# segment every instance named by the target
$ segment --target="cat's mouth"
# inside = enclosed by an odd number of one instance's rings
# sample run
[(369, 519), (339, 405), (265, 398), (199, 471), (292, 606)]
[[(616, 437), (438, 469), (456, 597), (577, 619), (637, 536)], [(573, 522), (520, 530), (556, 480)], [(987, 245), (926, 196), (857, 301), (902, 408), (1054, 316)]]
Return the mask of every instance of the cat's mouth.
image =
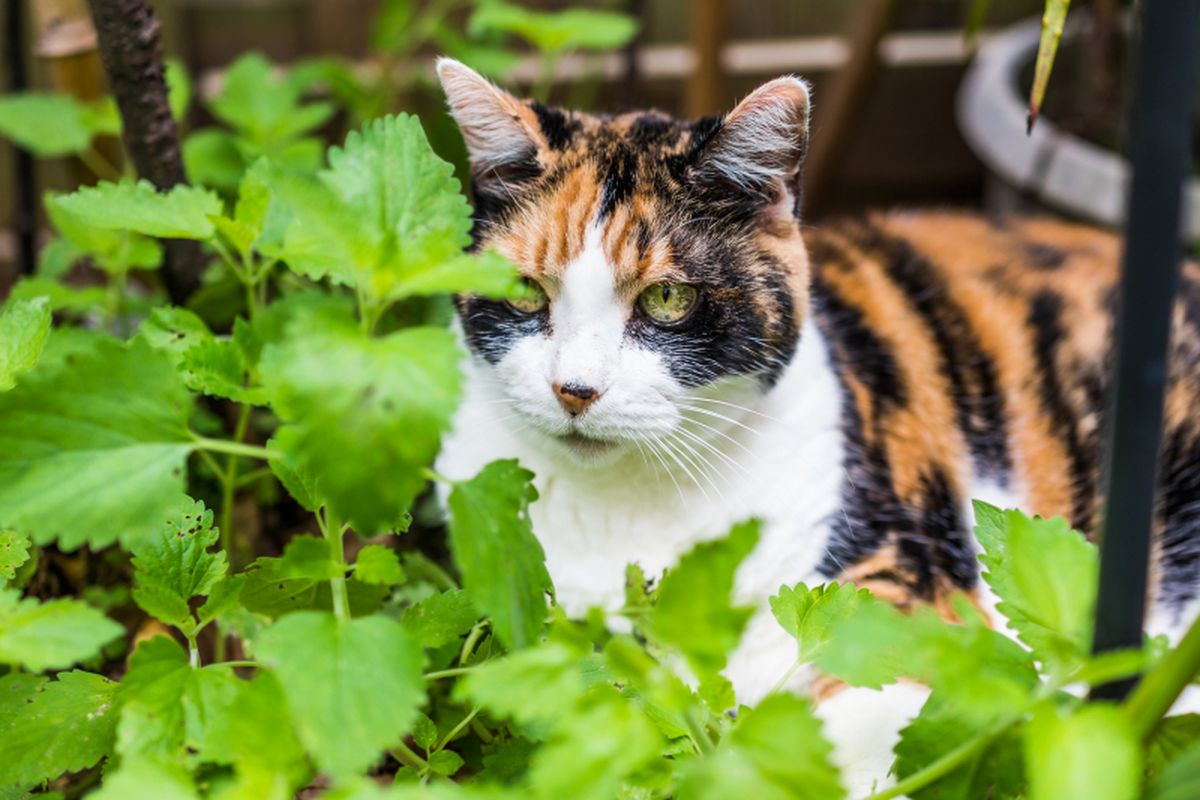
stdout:
[(617, 443), (591, 437), (573, 430), (556, 437), (577, 455), (585, 457), (593, 457), (607, 453), (618, 447)]

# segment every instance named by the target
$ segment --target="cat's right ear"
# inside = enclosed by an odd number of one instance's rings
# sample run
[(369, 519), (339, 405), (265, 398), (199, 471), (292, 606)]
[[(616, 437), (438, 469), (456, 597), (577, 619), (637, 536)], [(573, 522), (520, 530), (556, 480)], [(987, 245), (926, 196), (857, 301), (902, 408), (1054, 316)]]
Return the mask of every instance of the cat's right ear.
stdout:
[(450, 112), (457, 123), (467, 145), (473, 175), (477, 181), (517, 179), (540, 171), (539, 153), (547, 146), (532, 109), (459, 61), (443, 57), (437, 60), (437, 75), (447, 99)]

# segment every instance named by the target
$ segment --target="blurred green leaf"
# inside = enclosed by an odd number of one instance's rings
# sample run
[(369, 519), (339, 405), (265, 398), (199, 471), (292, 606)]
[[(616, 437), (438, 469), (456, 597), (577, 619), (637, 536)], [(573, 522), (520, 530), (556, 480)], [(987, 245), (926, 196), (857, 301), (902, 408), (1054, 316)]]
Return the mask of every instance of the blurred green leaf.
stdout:
[(50, 157), (71, 155), (87, 150), (94, 133), (88, 124), (87, 107), (68, 95), (36, 92), (22, 92), (0, 96), (0, 135), (10, 139), (17, 145), (39, 157)]
[(536, 11), (506, 2), (492, 1), (480, 6), (472, 16), (469, 25), (469, 30), (478, 33), (494, 31), (514, 34), (529, 42), (542, 52), (557, 53), (574, 49), (605, 50), (622, 47), (636, 35), (637, 25), (633, 18), (621, 13), (588, 9), (569, 9), (551, 12)]
[(1054, 708), (1046, 708), (1036, 715), (1027, 728), (1024, 751), (1030, 782), (1029, 800), (1062, 800), (1066, 798), (1087, 798), (1091, 800), (1132, 800), (1138, 796), (1142, 769), (1142, 755), (1138, 737), (1127, 714), (1117, 707), (1103, 704), (1088, 704), (1067, 715)]
[(1070, 0), (1046, 0), (1032, 86), (1030, 93), (1027, 128), (1031, 131), (1040, 113), (1070, 4)]
[(123, 628), (95, 609), (80, 601), (69, 599), (59, 599), (43, 602), (33, 598), (21, 599), (18, 590), (0, 588), (0, 663), (20, 666), (33, 671), (68, 667), (96, 655), (101, 647), (124, 633)]
[(180, 184), (163, 194), (145, 179), (137, 182), (102, 182), (93, 187), (84, 187), (71, 194), (57, 197), (52, 201), (84, 224), (104, 229), (131, 231), (151, 236), (167, 238), (206, 239), (212, 237), (213, 229), (209, 216), (222, 214), (222, 203), (219, 197), (208, 190)]
[(10, 300), (0, 308), (0, 393), (15, 387), (18, 376), (31, 369), (37, 364), (50, 332), (51, 322), (51, 311), (49, 301), (44, 298)]

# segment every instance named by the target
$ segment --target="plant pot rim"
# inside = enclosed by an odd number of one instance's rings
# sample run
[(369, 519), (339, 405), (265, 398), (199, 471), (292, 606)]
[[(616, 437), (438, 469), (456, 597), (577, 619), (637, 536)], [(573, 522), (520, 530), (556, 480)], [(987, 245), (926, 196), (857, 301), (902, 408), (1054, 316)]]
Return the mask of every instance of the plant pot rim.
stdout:
[[(1012, 26), (983, 44), (964, 79), (957, 96), (958, 123), (970, 147), (989, 169), (1008, 183), (1038, 198), (1046, 205), (1111, 227), (1124, 223), (1130, 168), (1125, 158), (1063, 130), (1042, 116), (1030, 135), (1026, 133), (1026, 99), (1017, 93), (1017, 73), (1034, 58), (1040, 37), (1041, 21), (1035, 17)], [(1183, 234), (1189, 242), (1200, 243), (1200, 179), (1192, 178), (1187, 181), (1184, 207)]]

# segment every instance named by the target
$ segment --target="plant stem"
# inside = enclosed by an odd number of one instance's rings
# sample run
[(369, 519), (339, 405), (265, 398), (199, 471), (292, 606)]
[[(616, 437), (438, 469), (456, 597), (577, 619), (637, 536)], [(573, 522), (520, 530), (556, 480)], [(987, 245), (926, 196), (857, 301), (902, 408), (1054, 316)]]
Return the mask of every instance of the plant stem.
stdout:
[(797, 660), (788, 669), (772, 688), (769, 693), (772, 695), (780, 693), (784, 688), (788, 682), (805, 663)]
[(476, 707), (453, 728), (452, 728), (435, 748), (435, 752), (442, 750), (464, 729), (471, 723), (480, 712), (480, 708)]
[(459, 483), (459, 482), (440, 473), (430, 468), (427, 467), (422, 469), (422, 476), (428, 481), (445, 483), (452, 485)]
[(429, 681), (436, 680), (443, 678), (452, 677), (468, 674), (476, 668), (472, 667), (460, 667), (425, 673), (424, 678)]
[[(234, 506), (236, 495), (239, 461), (239, 456), (231, 453), (228, 458), (225, 471), (220, 480), (222, 489), (222, 498), (220, 532), (221, 548), (232, 558), (231, 548), (233, 543), (232, 534)], [(233, 443), (241, 445), (246, 431), (251, 411), (251, 405), (242, 402), (234, 432)]]
[(345, 563), (343, 545), (343, 531), (340, 520), (326, 508), (322, 530), (329, 543), (331, 560), (340, 568), (339, 574), (330, 579), (330, 583), (334, 615), (341, 624), (350, 620), (348, 597), (345, 576)]
[(715, 746), (702, 720), (698, 719), (695, 709), (690, 709), (683, 716), (689, 732), (689, 736), (704, 756), (709, 756), (714, 752)]
[(196, 436), (195, 441), (198, 448), (208, 451), (268, 460), (280, 457), (280, 453), (264, 447), (225, 440)]
[(554, 76), (557, 66), (559, 53), (555, 51), (545, 51), (541, 53), (537, 79), (531, 89), (531, 97), (542, 104), (547, 102), (554, 83)]
[(98, 178), (103, 180), (116, 181), (121, 180), (121, 172), (106, 158), (97, 150), (90, 145), (78, 153), (79, 160)]
[(428, 765), (425, 759), (423, 758), (402, 742), (399, 742), (391, 752), (397, 759), (406, 765), (423, 773), (428, 769)]
[(926, 766), (889, 788), (870, 796), (864, 800), (886, 800), (910, 794), (942, 778), (980, 752), (1014, 723), (1015, 719), (1009, 718), (965, 742)]
[(473, 652), (487, 625), (487, 620), (481, 620), (475, 624), (469, 633), (460, 652), (459, 661), (460, 666), (466, 666), (467, 661)]
[(199, 653), (195, 635), (184, 633), (188, 645), (189, 665), (193, 668), (198, 668), (200, 665)]
[(237, 482), (237, 488), (241, 488), (257, 481), (262, 478), (267, 477), (273, 474), (269, 467), (263, 467), (251, 471), (239, 476)]
[(1196, 619), (1176, 647), (1167, 653), (1159, 664), (1144, 676), (1124, 704), (1133, 721), (1134, 727), (1144, 738), (1148, 737), (1182, 692), (1200, 671), (1200, 618)]

